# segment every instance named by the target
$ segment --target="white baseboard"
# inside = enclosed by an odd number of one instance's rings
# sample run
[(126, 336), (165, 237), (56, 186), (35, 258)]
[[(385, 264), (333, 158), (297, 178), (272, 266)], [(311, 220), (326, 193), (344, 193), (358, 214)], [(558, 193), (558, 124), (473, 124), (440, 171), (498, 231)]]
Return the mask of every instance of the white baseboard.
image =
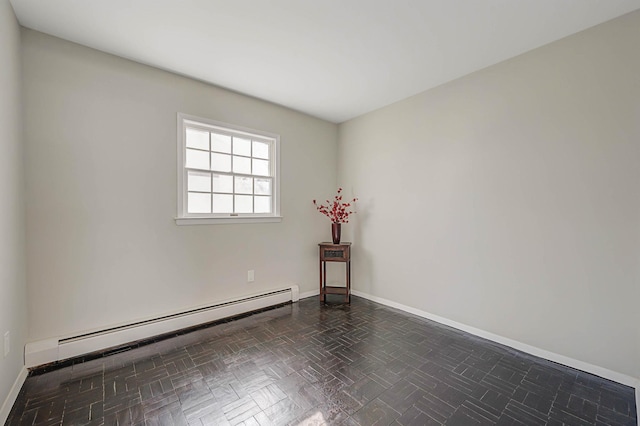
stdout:
[(28, 371), (26, 367), (23, 366), (10, 391), (8, 395), (2, 405), (0, 409), (0, 424), (5, 424), (8, 418), (12, 408), (26, 379), (28, 375)]
[(199, 307), (182, 312), (178, 312), (147, 319), (129, 324), (124, 324), (108, 327), (102, 330), (92, 330), (73, 336), (55, 337), (28, 343), (25, 347), (25, 364), (27, 368), (31, 368), (58, 361), (64, 360), (115, 347), (207, 323), (288, 302), (297, 302), (299, 298), (299, 290), (297, 284), (293, 286), (231, 300), (217, 302), (211, 305)]
[(580, 370), (632, 387), (636, 389), (636, 398), (638, 401), (638, 396), (640, 383), (640, 379), (617, 372), (536, 347), (467, 325), (389, 300), (358, 291), (352, 289), (352, 294), (391, 307), (443, 324), (474, 335), (521, 351), (542, 358), (570, 367)]
[[(548, 351), (514, 340), (454, 321), (414, 308), (366, 293), (355, 290), (352, 290), (352, 294), (378, 303), (404, 311), (469, 333), (521, 351), (542, 358), (570, 367), (577, 369), (635, 388), (636, 406), (640, 411), (640, 380), (627, 375)], [(300, 299), (303, 299), (319, 295), (319, 289), (300, 293)], [(638, 417), (638, 426), (640, 426), (640, 417)]]

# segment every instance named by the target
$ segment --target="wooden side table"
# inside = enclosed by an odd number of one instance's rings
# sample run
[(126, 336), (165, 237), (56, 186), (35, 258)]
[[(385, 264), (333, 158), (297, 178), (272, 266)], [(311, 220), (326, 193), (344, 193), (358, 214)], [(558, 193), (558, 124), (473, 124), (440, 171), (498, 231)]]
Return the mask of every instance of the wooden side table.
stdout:
[[(350, 304), (351, 298), (350, 280), (351, 276), (351, 242), (344, 242), (337, 244), (327, 242), (319, 243), (319, 267), (320, 301), (326, 304), (326, 294), (337, 294), (344, 295), (344, 302)], [(346, 277), (345, 286), (326, 286), (326, 262), (340, 262), (345, 263), (346, 273)]]

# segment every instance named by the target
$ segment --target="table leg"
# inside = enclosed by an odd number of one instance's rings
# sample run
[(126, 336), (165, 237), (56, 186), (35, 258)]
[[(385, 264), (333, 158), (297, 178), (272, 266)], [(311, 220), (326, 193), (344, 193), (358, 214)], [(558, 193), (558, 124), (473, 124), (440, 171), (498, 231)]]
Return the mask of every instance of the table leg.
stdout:
[(327, 261), (323, 262), (323, 302), (326, 303), (326, 275), (326, 269)]
[(346, 289), (345, 302), (350, 303), (351, 299), (351, 285), (350, 281), (351, 273), (351, 264), (350, 260), (346, 262)]
[(323, 277), (322, 260), (319, 260), (319, 297), (320, 303), (322, 303), (323, 297)]

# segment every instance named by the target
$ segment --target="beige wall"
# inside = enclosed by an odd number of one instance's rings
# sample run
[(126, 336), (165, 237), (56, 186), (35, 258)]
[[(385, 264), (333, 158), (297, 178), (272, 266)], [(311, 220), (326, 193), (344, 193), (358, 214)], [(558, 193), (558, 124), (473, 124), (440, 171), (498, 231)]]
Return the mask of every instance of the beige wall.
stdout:
[[(636, 47), (640, 41), (640, 13), (634, 13), (337, 126), (270, 104), (23, 29), (24, 104), (27, 180), (27, 222), (30, 341), (148, 317), (291, 284), (299, 284), (302, 292), (316, 289), (316, 243), (328, 237), (328, 222), (313, 209), (310, 199), (331, 196), (338, 182), (360, 199), (357, 216), (342, 232), (354, 241), (354, 288), (555, 353), (640, 378), (640, 315), (636, 307), (640, 294), (640, 201), (636, 189), (640, 176), (640, 61)], [(176, 111), (281, 134), (282, 147), (282, 224), (176, 226)], [(16, 69), (0, 90), (11, 94), (0, 101), (2, 124), (2, 171), (14, 178), (0, 180), (0, 193), (16, 210), (0, 213), (0, 227), (7, 225), (13, 242), (2, 241), (0, 255), (15, 261), (2, 285), (1, 301), (12, 301), (7, 321), (0, 313), (0, 325), (15, 323), (18, 337), (26, 318), (16, 307), (21, 301), (20, 175), (19, 117), (14, 107), (19, 104), (17, 62)], [(18, 36), (15, 20), (2, 14), (2, 54), (17, 55)], [(256, 270), (256, 283), (246, 284), (246, 269)], [(15, 378), (19, 364), (13, 366), (0, 372)]]
[[(287, 109), (80, 46), (29, 30), (23, 30), (24, 86), (27, 181), (28, 264), (30, 340), (37, 340), (180, 310), (297, 283), (301, 292), (316, 290), (316, 244), (329, 230), (310, 202), (315, 194), (330, 194), (335, 184), (337, 145), (337, 126)], [(281, 138), (281, 210), (284, 218), (281, 223), (227, 225), (177, 226), (174, 221), (176, 210), (176, 112), (181, 112), (278, 134)], [(248, 269), (255, 269), (255, 283), (246, 283)]]
[[(27, 308), (25, 270), (24, 173), (21, 127), (20, 68), (20, 31), (12, 9), (8, 0), (0, 0), (0, 207), (0, 407), (4, 403), (23, 366), (23, 349), (27, 333)], [(7, 357), (3, 357), (3, 336), (8, 330), (11, 335), (11, 350)]]
[(347, 228), (354, 240), (354, 285), (357, 290), (571, 358), (640, 379), (640, 258), (640, 54), (640, 12), (636, 12), (339, 125), (339, 181), (360, 198), (356, 221)]

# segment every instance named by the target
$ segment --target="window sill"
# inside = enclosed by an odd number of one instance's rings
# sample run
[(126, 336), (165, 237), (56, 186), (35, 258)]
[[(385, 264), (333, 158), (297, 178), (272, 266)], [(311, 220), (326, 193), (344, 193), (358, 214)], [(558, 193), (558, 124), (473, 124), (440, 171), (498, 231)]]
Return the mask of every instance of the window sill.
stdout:
[(283, 218), (282, 216), (247, 217), (237, 216), (233, 217), (218, 217), (214, 218), (210, 217), (181, 217), (175, 218), (176, 225), (200, 225), (223, 224), (240, 224), (263, 223), (276, 223), (281, 222)]

